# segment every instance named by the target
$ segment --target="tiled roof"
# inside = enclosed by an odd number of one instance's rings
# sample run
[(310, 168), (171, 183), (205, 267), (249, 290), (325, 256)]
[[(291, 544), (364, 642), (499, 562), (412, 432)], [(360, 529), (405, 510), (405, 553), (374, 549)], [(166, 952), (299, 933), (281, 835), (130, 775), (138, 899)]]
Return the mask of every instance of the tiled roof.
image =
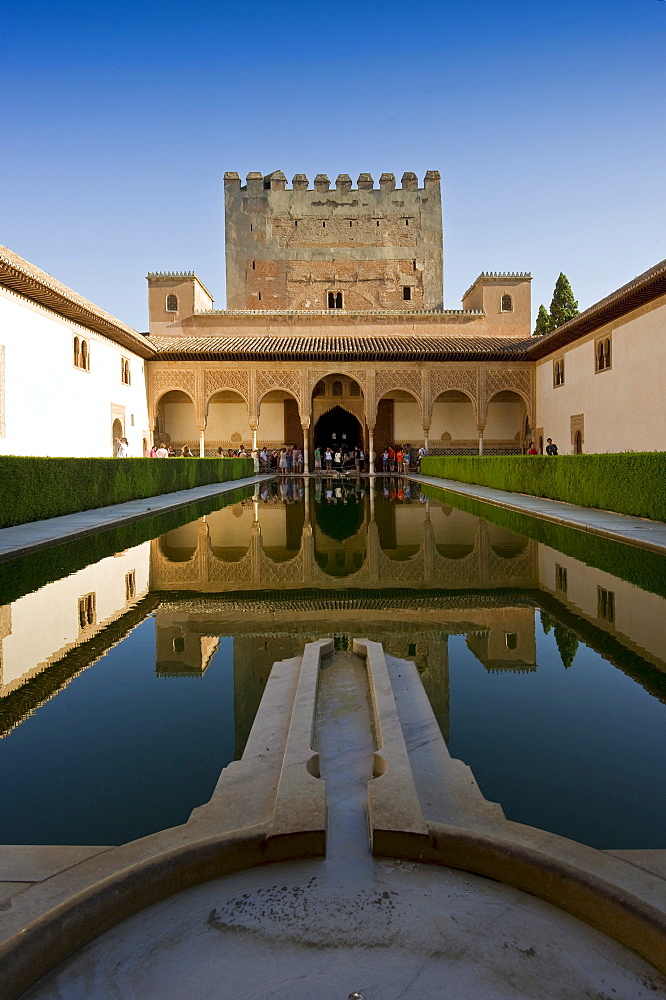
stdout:
[(298, 336), (294, 337), (217, 337), (151, 338), (155, 351), (154, 359), (167, 360), (252, 360), (263, 361), (268, 359), (295, 360), (388, 360), (392, 361), (437, 360), (528, 360), (527, 349), (530, 341), (505, 338), (395, 336), (370, 337), (355, 336)]
[(0, 284), (78, 324), (100, 333), (145, 358), (151, 356), (151, 345), (146, 338), (74, 291), (5, 247), (0, 246)]
[(646, 271), (550, 333), (540, 337), (532, 337), (529, 343), (529, 360), (542, 358), (578, 339), (648, 303), (666, 294), (666, 259)]

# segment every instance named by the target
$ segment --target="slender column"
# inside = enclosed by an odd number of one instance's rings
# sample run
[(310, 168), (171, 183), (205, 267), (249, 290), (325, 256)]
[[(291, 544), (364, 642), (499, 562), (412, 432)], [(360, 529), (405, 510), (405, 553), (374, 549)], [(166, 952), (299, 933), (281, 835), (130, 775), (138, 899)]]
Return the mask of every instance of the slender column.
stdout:
[(429, 449), (429, 426), (423, 426), (424, 438), (424, 446), (426, 451), (430, 450)]
[(257, 449), (257, 424), (252, 425), (252, 451)]
[(370, 475), (373, 474), (375, 470), (374, 465), (374, 427), (370, 426), (368, 429), (369, 433), (369, 439), (368, 456), (369, 464), (368, 466)]
[(199, 428), (200, 440), (200, 446), (199, 444), (200, 452), (200, 457), (205, 457), (205, 425)]
[(484, 441), (483, 436), (484, 430), (483, 426), (478, 428), (479, 434), (479, 455), (483, 455), (484, 451)]
[(303, 435), (303, 470), (305, 474), (308, 474), (310, 470), (309, 461), (309, 421), (302, 423)]

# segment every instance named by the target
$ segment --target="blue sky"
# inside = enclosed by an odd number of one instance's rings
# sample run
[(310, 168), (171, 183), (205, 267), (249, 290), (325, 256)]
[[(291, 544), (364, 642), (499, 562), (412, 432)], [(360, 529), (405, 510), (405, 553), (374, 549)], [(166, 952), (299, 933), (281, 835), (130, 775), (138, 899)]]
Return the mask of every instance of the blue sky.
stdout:
[(195, 270), (224, 307), (223, 174), (226, 170), (317, 174), (396, 173), (439, 169), (442, 175), (446, 306), (458, 309), (462, 294), (481, 270), (529, 270), (533, 275), (533, 312), (549, 301), (559, 271), (566, 272), (582, 309), (666, 256), (666, 4), (663, 0), (446, 2), (416, 7), (390, 0), (380, 5), (255, 2), (247, 5), (171, 2), (26, 3), (5, 10), (0, 31), (0, 72), (4, 85), (1, 137), (0, 241), (138, 329), (147, 329), (145, 274), (150, 270)]

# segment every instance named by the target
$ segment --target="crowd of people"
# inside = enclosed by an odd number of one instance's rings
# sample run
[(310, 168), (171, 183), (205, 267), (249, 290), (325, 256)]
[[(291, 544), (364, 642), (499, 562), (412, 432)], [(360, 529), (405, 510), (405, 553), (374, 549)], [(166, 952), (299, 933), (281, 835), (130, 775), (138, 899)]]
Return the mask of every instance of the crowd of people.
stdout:
[[(225, 449), (218, 447), (214, 457), (223, 458), (254, 458), (256, 471), (279, 474), (283, 476), (304, 474), (304, 455), (300, 446), (286, 445), (279, 448), (263, 448), (249, 451), (242, 445), (236, 449)], [(361, 474), (369, 471), (369, 455), (361, 445), (353, 446), (331, 444), (327, 446), (317, 444), (314, 450), (314, 471), (317, 476), (332, 473), (344, 474), (353, 473)], [(375, 470), (390, 474), (409, 475), (411, 461), (411, 445), (386, 445), (381, 454), (381, 467), (377, 463), (375, 454)], [(179, 449), (161, 443), (150, 448), (150, 457), (166, 458), (173, 457), (197, 457), (187, 445)], [(117, 454), (123, 458), (129, 454), (126, 438), (117, 442)], [(427, 454), (426, 449), (421, 446), (416, 455), (416, 471), (420, 471), (421, 458)]]

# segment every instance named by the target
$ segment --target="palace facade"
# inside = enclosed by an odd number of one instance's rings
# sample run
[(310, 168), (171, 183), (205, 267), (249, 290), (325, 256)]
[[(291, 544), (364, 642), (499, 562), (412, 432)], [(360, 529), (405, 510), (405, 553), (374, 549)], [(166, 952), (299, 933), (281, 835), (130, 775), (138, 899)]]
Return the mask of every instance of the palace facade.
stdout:
[(531, 337), (530, 274), (482, 272), (463, 297), (461, 310), (443, 309), (442, 279), (444, 264), (439, 173), (428, 170), (421, 188), (415, 175), (382, 174), (377, 188), (369, 174), (360, 174), (355, 188), (347, 174), (338, 177), (333, 188), (326, 175), (317, 175), (311, 188), (305, 175), (296, 174), (290, 188), (281, 171), (249, 174), (244, 186), (236, 173), (225, 174), (227, 291), (230, 309), (216, 310), (209, 290), (192, 271), (148, 274), (150, 333), (137, 333), (9, 250), (0, 250), (0, 452), (41, 455), (111, 455), (117, 438), (127, 436), (132, 456), (147, 454), (153, 440), (211, 455), (220, 447), (299, 445), (310, 468), (315, 445), (361, 444), (372, 457), (390, 443), (417, 448), (424, 443), (431, 453), (522, 454), (533, 440), (540, 451), (548, 435), (562, 451), (664, 450), (666, 412), (660, 383), (666, 360), (666, 260), (650, 269), (546, 337)]

